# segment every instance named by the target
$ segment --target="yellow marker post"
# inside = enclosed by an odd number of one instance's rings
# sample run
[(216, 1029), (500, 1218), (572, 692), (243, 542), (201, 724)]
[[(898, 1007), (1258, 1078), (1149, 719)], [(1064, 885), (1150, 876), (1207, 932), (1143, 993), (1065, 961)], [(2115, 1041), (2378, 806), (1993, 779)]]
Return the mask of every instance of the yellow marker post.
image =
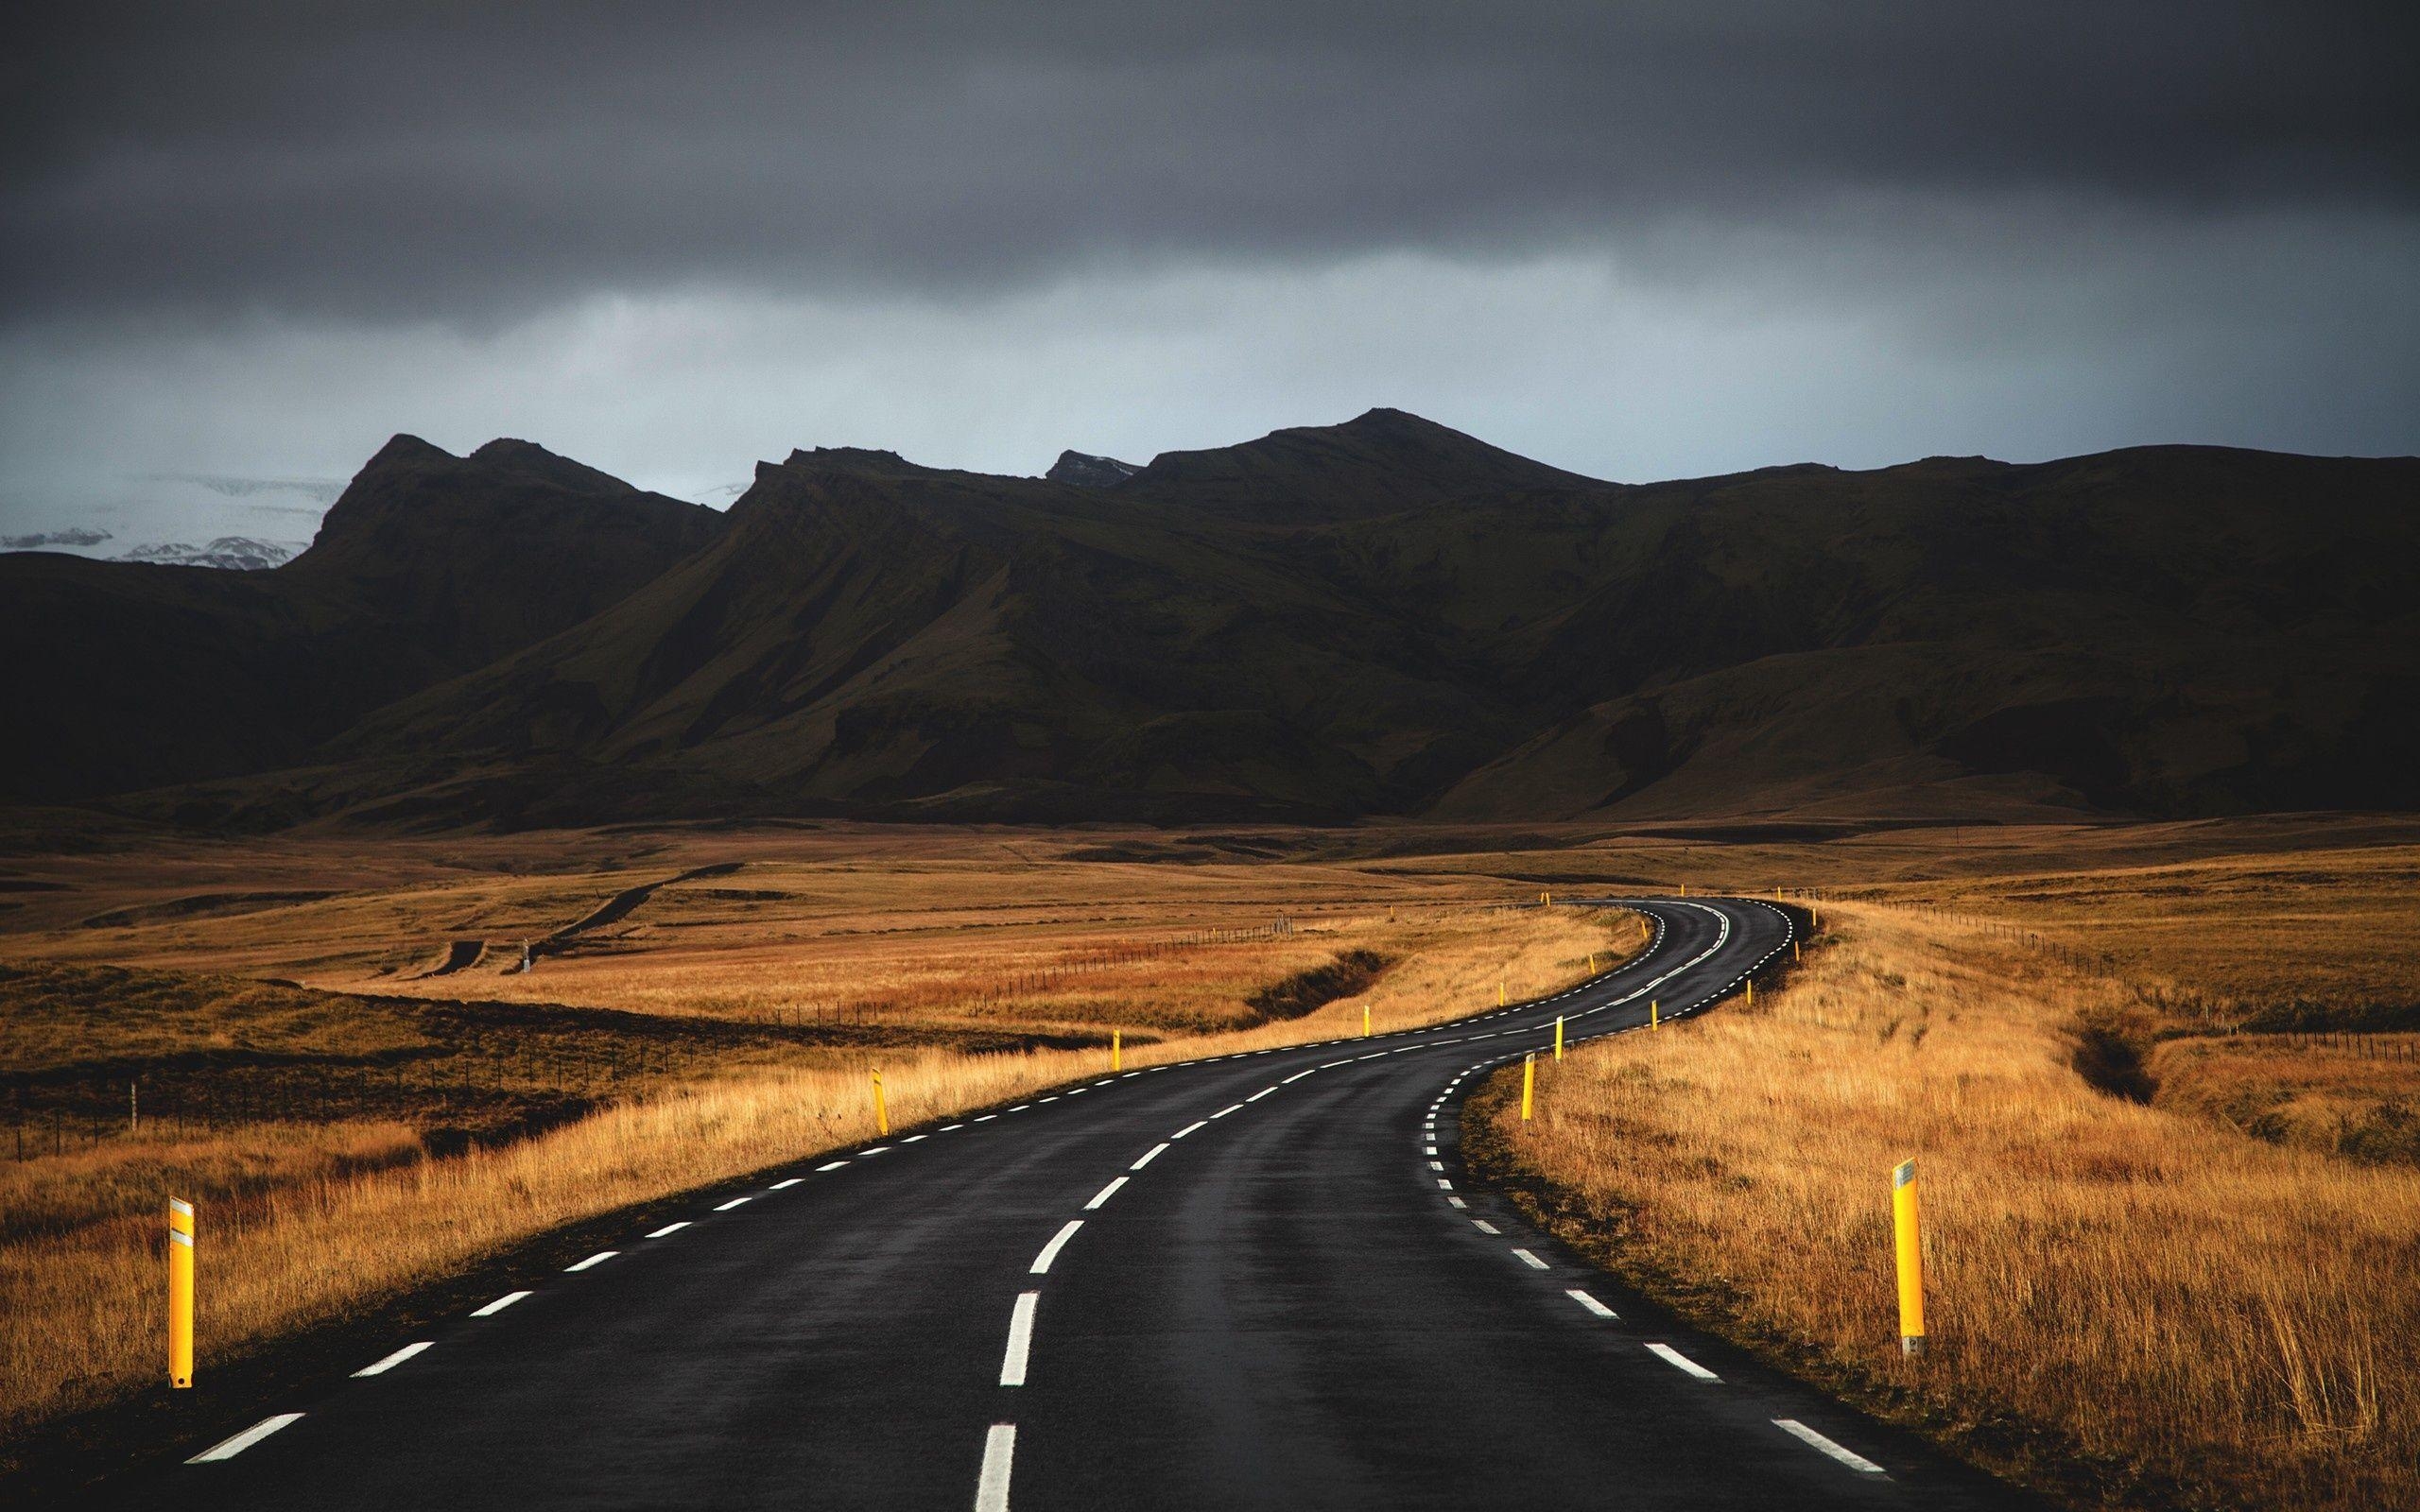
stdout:
[(1685, 883), (1680, 884), (1679, 896), (1685, 899), (1688, 896)]
[(168, 1203), (168, 1371), (172, 1389), (191, 1388), (193, 1374), (193, 1333), (195, 1293), (194, 1209), (191, 1203), (171, 1197)]
[(1122, 1070), (1122, 1040), (1121, 1031), (1114, 1029), (1111, 1050), (1111, 1069), (1114, 1073)]
[(1597, 961), (1595, 954), (1591, 953), (1588, 958), (1589, 962), (1589, 973), (1592, 977), (1598, 974)]
[(1925, 1352), (1926, 1343), (1920, 1237), (1915, 1160), (1910, 1159), (1895, 1167), (1893, 1178), (1893, 1204), (1902, 1354), (1912, 1356)]
[(1530, 1121), (1532, 1115), (1534, 1093), (1534, 1055), (1525, 1055), (1521, 1114), (1522, 1121)]
[(1507, 1001), (1505, 985), (1500, 978), (1499, 983), (1499, 1007), (1506, 1005)]
[(1558, 1014), (1555, 1023), (1554, 1059), (1559, 1061), (1564, 1057), (1564, 1017)]
[(1659, 1006), (1656, 1000), (1651, 1000), (1651, 1029), (1660, 1029), (1660, 1019)]
[(1752, 977), (1745, 982), (1745, 1003), (1752, 1006), (1754, 999), (1754, 982)]
[(887, 1136), (890, 1129), (888, 1122), (883, 1075), (878, 1070), (872, 1074), (873, 1091), (878, 1136)]
[(1372, 1035), (1371, 1007), (1365, 1004), (1363, 1016), (1364, 1020), (1362, 1030), (1362, 1037), (1367, 1038)]
[(1799, 940), (1792, 938), (1793, 963), (1801, 960)]

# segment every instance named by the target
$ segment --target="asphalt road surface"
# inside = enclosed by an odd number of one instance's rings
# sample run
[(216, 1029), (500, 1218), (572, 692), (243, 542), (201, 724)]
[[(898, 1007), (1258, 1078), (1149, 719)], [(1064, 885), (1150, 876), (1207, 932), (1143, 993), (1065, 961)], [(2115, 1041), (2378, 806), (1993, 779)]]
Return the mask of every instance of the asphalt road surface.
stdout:
[(1643, 1026), (1651, 999), (1685, 1022), (1789, 945), (1790, 919), (1754, 901), (1640, 900), (1660, 932), (1644, 957), (1558, 998), (1425, 1030), (1133, 1072), (778, 1173), (753, 1193), (623, 1241), (567, 1273), (530, 1274), (480, 1312), (418, 1335), (191, 1463), (127, 1488), (141, 1505), (263, 1509), (559, 1507), (1167, 1508), (1964, 1507), (2027, 1504), (1991, 1482), (1682, 1326), (1581, 1263), (1462, 1177), (1455, 1132), (1459, 1098), (1488, 1067), (1548, 1045), (1558, 1012), (1575, 1040)]

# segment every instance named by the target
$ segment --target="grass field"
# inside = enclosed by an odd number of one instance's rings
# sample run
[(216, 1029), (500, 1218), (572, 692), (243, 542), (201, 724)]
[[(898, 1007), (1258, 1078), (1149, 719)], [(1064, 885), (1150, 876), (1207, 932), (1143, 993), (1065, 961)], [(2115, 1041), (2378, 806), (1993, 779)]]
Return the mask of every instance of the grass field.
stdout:
[[(2420, 1503), (2420, 1171), (2388, 1149), (2355, 1151), (2295, 1131), (2351, 1107), (2410, 1106), (2420, 1073), (2403, 1034), (2307, 1045), (2287, 1035), (2211, 1032), (2260, 1020), (2282, 998), (2323, 1015), (2360, 1020), (2412, 991), (2411, 909), (2395, 902), (2420, 854), (2391, 849), (2112, 871), (2100, 907), (2090, 875), (1887, 889), (1895, 902), (1822, 903), (1828, 936), (1777, 990), (1667, 1031), (1588, 1047), (1546, 1076), (1539, 1119), (1522, 1129), (1510, 1080), (1499, 1074), (1471, 1115), (1489, 1148), (1564, 1236), (1692, 1314), (1990, 1464), (2087, 1503), (2358, 1508)], [(1888, 1171), (1912, 1155), (1922, 1171), (1932, 1353), (1916, 1363), (1899, 1357), (1890, 1246)], [(2239, 1108), (2279, 1100), (2295, 1127), (2254, 1128)]]

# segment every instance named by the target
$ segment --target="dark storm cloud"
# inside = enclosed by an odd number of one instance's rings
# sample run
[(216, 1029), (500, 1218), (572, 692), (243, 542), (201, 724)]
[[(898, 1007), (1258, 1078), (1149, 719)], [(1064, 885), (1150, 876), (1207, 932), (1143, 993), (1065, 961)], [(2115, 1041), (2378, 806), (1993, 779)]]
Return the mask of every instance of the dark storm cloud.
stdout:
[(386, 319), (510, 318), (590, 292), (717, 284), (767, 290), (886, 288), (949, 295), (1125, 261), (1288, 262), (1405, 248), (1498, 257), (1696, 221), (1732, 227), (1894, 206), (1917, 228), (1973, 200), (2197, 215), (2413, 211), (2420, 188), (2412, 7), (2309, 4), (1840, 5), (1216, 6), (1179, 18), (1161, 6), (373, 7), (312, 3), (288, 6), (77, 7), (10, 48), (0, 158), (0, 308), (16, 319), (176, 309)]

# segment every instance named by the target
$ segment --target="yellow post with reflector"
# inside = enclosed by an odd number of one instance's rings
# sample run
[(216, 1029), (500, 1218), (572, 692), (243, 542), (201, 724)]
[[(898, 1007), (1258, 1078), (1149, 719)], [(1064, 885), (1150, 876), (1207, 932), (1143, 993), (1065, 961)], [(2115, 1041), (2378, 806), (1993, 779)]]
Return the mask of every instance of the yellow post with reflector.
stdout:
[(1111, 1050), (1111, 1069), (1114, 1073), (1122, 1070), (1122, 1040), (1121, 1031), (1114, 1029)]
[(1499, 1007), (1506, 1005), (1507, 1000), (1505, 983), (1500, 978), (1499, 983)]
[(1651, 999), (1651, 1029), (1660, 1029), (1660, 1016), (1658, 1001)]
[(887, 1136), (890, 1132), (883, 1077), (881, 1072), (877, 1070), (872, 1074), (873, 1093), (878, 1136)]
[(190, 1202), (173, 1198), (168, 1201), (168, 1371), (172, 1389), (191, 1388), (193, 1377), (193, 1334), (195, 1294), (195, 1210)]
[(1754, 999), (1754, 981), (1752, 976), (1745, 982), (1745, 1004), (1752, 1005)]
[(1554, 1057), (1558, 1062), (1564, 1057), (1564, 1016), (1558, 1015), (1555, 1023)]
[(1921, 1249), (1915, 1160), (1911, 1158), (1895, 1167), (1893, 1177), (1893, 1205), (1900, 1329), (1903, 1355), (1914, 1356), (1925, 1352), (1926, 1345)]
[(1589, 973), (1592, 977), (1598, 974), (1597, 961), (1595, 954), (1591, 953), (1588, 957), (1589, 963)]
[(1685, 882), (1680, 885), (1679, 897), (1685, 899), (1687, 895), (1686, 885)]
[(1526, 1122), (1530, 1120), (1532, 1116), (1534, 1094), (1534, 1053), (1525, 1055), (1521, 1112), (1521, 1119)]
[(1363, 1018), (1362, 1037), (1367, 1038), (1371, 1036), (1372, 1030), (1371, 1007), (1365, 1004)]

